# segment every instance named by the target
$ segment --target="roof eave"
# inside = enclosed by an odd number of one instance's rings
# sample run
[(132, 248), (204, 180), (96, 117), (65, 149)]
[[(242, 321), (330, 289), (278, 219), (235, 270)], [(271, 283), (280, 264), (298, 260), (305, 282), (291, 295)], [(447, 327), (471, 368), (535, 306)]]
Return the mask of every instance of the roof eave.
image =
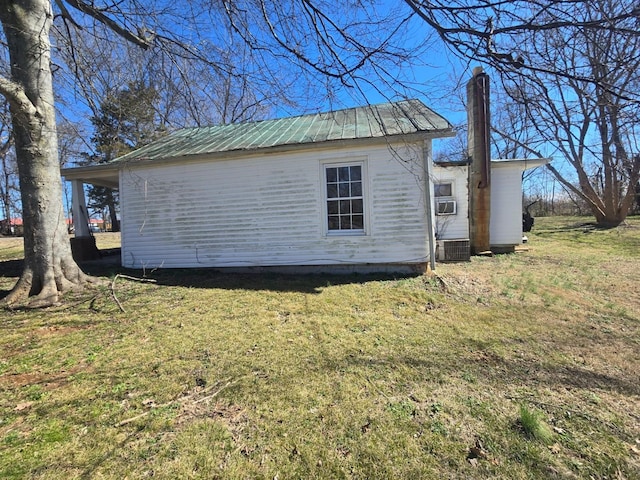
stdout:
[(81, 180), (85, 182), (112, 188), (118, 188), (118, 173), (121, 166), (134, 164), (142, 166), (166, 164), (178, 161), (192, 160), (196, 161), (200, 160), (231, 159), (249, 155), (287, 153), (312, 149), (346, 148), (367, 145), (382, 145), (404, 143), (412, 143), (439, 138), (454, 137), (455, 133), (452, 128), (442, 129), (376, 137), (352, 139), (328, 140), (324, 141), (243, 149), (160, 158), (121, 158), (106, 164), (64, 168), (60, 171), (66, 180)]
[(168, 163), (184, 160), (219, 159), (231, 159), (249, 155), (287, 153), (315, 149), (345, 148), (366, 145), (382, 145), (404, 143), (412, 143), (439, 138), (454, 137), (455, 133), (452, 128), (444, 129), (376, 137), (348, 139), (330, 140), (315, 142), (289, 144), (273, 146), (231, 150), (160, 158), (137, 158), (117, 159), (110, 164), (116, 167), (127, 164), (146, 165)]
[(509, 166), (517, 166), (523, 169), (523, 170), (527, 170), (535, 168), (551, 163), (553, 157), (544, 157), (540, 158), (530, 158), (508, 159), (492, 159), (491, 162), (492, 167)]

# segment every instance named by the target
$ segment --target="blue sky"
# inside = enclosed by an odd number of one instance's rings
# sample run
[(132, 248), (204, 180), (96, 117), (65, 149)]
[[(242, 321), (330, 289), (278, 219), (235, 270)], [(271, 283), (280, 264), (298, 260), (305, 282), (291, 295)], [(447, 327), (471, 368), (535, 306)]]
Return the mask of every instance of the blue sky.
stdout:
[[(275, 75), (282, 75), (282, 80), (294, 86), (290, 94), (304, 99), (299, 107), (283, 105), (275, 106), (268, 117), (280, 117), (316, 111), (321, 111), (358, 106), (368, 103), (374, 104), (404, 98), (418, 98), (455, 125), (466, 124), (466, 113), (464, 107), (466, 83), (471, 76), (471, 71), (477, 64), (462, 61), (446, 50), (440, 39), (428, 37), (433, 34), (422, 20), (414, 19), (402, 34), (406, 40), (406, 48), (415, 50), (415, 56), (401, 66), (393, 65), (387, 66), (387, 79), (381, 79), (371, 74), (371, 70), (362, 72), (367, 80), (358, 83), (358, 88), (333, 84), (329, 94), (323, 95), (322, 85), (323, 79), (317, 76), (318, 83), (308, 90), (304, 87), (295, 92), (295, 79), (288, 78), (287, 72), (275, 70)], [(60, 99), (65, 98), (66, 104), (59, 103), (62, 115), (78, 126), (85, 125), (86, 139), (90, 136), (91, 130), (87, 122), (89, 113), (79, 96), (73, 93), (73, 86), (68, 84), (65, 91), (58, 91)], [(198, 41), (209, 38), (213, 45), (224, 36), (224, 32), (206, 31), (205, 21), (196, 28), (180, 20), (175, 20), (182, 23), (178, 29)], [(394, 8), (395, 0), (380, 0), (385, 8)], [(428, 41), (426, 48), (423, 42), (424, 38)], [(117, 76), (113, 74), (113, 79), (117, 80)], [(435, 148), (440, 148), (437, 142)], [(309, 92), (307, 98), (303, 98)]]
[[(223, 28), (212, 28), (212, 23), (205, 22), (217, 13), (202, 13), (195, 24), (174, 16), (162, 18), (164, 34), (173, 31), (192, 42), (201, 44), (219, 61), (231, 61), (230, 65), (243, 69), (247, 68), (256, 83), (248, 88), (256, 88), (268, 99), (270, 89), (269, 74), (275, 83), (280, 83), (290, 97), (298, 100), (294, 106), (275, 101), (267, 117), (279, 117), (379, 103), (406, 98), (418, 98), (454, 124), (464, 123), (466, 119), (463, 103), (465, 84), (474, 65), (465, 64), (446, 51), (438, 38), (431, 38), (432, 34), (421, 19), (414, 19), (403, 26), (397, 37), (401, 40), (399, 47), (409, 50), (413, 56), (403, 64), (386, 63), (375, 73), (376, 65), (366, 66), (361, 73), (365, 80), (356, 83), (349, 80), (347, 86), (310, 72), (298, 81), (290, 76), (300, 74), (294, 69), (288, 72), (284, 59), (269, 54), (261, 60), (263, 65), (275, 60), (273, 70), (260, 78), (265, 72), (256, 69), (257, 64), (238, 65), (243, 55), (241, 42), (235, 41), (231, 50), (223, 43), (229, 41), (229, 33)], [(87, 119), (91, 114), (82, 100), (81, 89), (92, 82), (84, 79), (75, 81), (69, 77), (66, 84), (60, 79), (57, 92), (59, 110), (62, 117), (81, 127), (89, 134), (91, 129)], [(94, 74), (100, 82), (93, 82), (98, 92), (107, 88), (125, 88), (128, 77), (117, 73), (126, 69), (126, 65), (118, 66), (119, 62), (126, 62), (126, 51), (117, 48), (109, 49), (108, 44), (103, 41), (90, 46), (94, 55), (101, 55), (101, 61), (113, 68), (95, 69)], [(375, 14), (383, 17), (399, 7), (395, 0), (380, 0), (381, 12)], [(312, 41), (305, 46), (308, 56), (318, 54)], [(273, 41), (263, 32), (256, 34), (267, 41)], [(375, 74), (381, 71), (387, 75), (385, 79)], [(77, 14), (77, 19), (87, 21), (86, 17)], [(330, 84), (325, 90), (322, 82)], [(137, 48), (130, 45), (124, 48), (133, 49)], [(187, 8), (173, 6), (169, 8)]]

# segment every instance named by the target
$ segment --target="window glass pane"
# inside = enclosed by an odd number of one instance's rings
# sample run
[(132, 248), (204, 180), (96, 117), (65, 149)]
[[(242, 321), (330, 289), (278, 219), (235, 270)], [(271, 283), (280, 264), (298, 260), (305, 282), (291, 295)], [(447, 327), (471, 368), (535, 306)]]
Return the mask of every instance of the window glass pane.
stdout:
[(361, 182), (353, 182), (351, 185), (351, 196), (354, 197), (362, 196), (362, 186)]
[(351, 203), (352, 213), (358, 213), (362, 214), (363, 212), (363, 201), (361, 200), (352, 200)]
[(349, 183), (339, 183), (339, 197), (349, 197)]
[(327, 187), (327, 197), (330, 198), (337, 198), (338, 196), (338, 189), (337, 184), (328, 184)]
[(361, 167), (359, 166), (353, 166), (351, 167), (350, 168), (350, 180), (353, 181), (360, 181), (362, 177), (361, 174)]
[(338, 201), (328, 201), (327, 204), (327, 210), (328, 214), (338, 214)]
[(363, 219), (363, 215), (353, 215), (352, 218), (352, 228), (355, 229), (363, 229), (364, 227)]
[(339, 218), (336, 214), (336, 216), (330, 215), (328, 218), (328, 229), (331, 230), (338, 230), (339, 228)]
[(340, 219), (340, 229), (342, 230), (346, 230), (351, 229), (351, 220), (349, 216), (341, 216)]
[(452, 196), (452, 184), (450, 183), (440, 183), (434, 185), (434, 195), (437, 197), (448, 197)]
[(340, 214), (350, 214), (351, 212), (351, 202), (348, 200), (341, 200), (340, 203)]
[(349, 167), (339, 167), (338, 170), (338, 180), (341, 182), (347, 182), (350, 180), (349, 175)]
[(337, 182), (337, 168), (327, 168), (326, 170), (327, 182)]

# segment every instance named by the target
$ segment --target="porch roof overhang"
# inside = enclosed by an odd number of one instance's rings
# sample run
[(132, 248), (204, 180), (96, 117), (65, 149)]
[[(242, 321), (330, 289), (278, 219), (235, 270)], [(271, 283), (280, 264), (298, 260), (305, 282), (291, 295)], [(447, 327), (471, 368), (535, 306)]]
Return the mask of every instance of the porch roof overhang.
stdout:
[(119, 166), (111, 164), (104, 164), (102, 165), (95, 165), (80, 167), (65, 168), (61, 170), (62, 176), (68, 181), (79, 180), (85, 183), (115, 189), (119, 189)]

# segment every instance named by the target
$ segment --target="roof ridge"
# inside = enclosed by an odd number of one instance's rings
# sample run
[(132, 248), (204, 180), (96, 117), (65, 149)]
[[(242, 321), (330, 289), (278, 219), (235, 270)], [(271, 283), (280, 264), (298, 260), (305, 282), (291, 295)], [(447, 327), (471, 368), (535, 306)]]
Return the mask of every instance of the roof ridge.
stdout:
[(311, 117), (319, 115), (327, 115), (337, 113), (347, 112), (352, 110), (356, 111), (361, 110), (377, 108), (387, 106), (400, 106), (401, 104), (416, 101), (428, 108), (422, 101), (416, 98), (407, 98), (407, 99), (369, 104), (338, 109), (305, 113), (289, 116), (282, 116), (257, 120), (244, 121), (238, 122), (224, 123), (196, 126), (187, 126), (179, 128), (170, 134), (180, 131), (205, 129), (210, 128), (227, 127), (257, 124), (267, 122), (274, 122), (284, 120), (292, 120), (307, 117)]
[(452, 130), (451, 124), (444, 118), (435, 112), (418, 99), (407, 99), (399, 101), (379, 103), (322, 112), (248, 122), (181, 128), (158, 140), (113, 161), (150, 160), (181, 158), (189, 156), (237, 151), (247, 151), (267, 148), (310, 144), (335, 141), (375, 139), (387, 136), (393, 137), (434, 132), (447, 136)]

